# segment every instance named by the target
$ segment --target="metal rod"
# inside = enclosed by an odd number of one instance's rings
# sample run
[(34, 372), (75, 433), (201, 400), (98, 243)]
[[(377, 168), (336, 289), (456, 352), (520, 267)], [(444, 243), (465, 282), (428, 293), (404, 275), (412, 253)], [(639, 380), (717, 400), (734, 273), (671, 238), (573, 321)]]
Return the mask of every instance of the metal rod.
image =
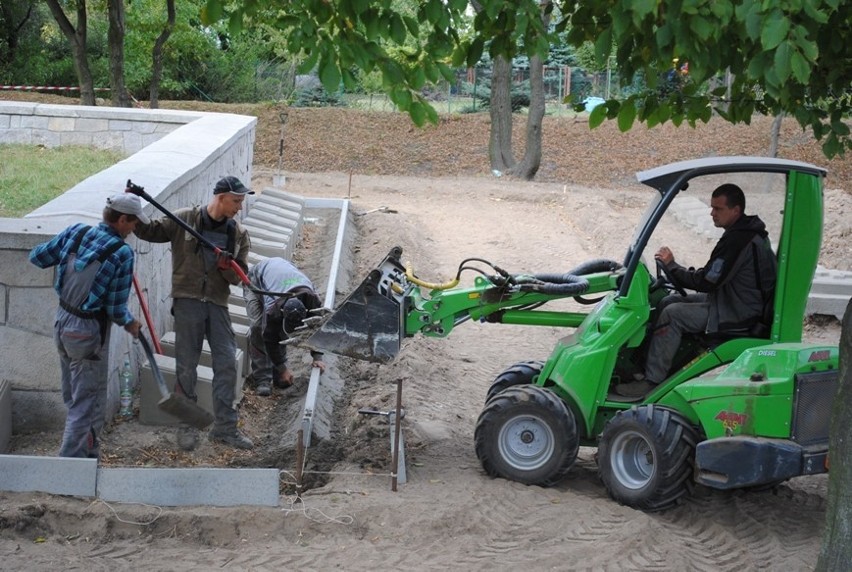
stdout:
[(396, 492), (397, 488), (399, 469), (399, 459), (401, 420), (402, 379), (396, 380), (397, 388), (395, 418), (394, 420), (395, 424), (394, 430), (395, 434), (392, 465), (393, 469), (392, 476), (392, 491)]
[(303, 430), (299, 429), (297, 433), (296, 450), (296, 467), (295, 472), (297, 497), (301, 498), (301, 493), (303, 489), (303, 467), (305, 455), (305, 449), (303, 441)]

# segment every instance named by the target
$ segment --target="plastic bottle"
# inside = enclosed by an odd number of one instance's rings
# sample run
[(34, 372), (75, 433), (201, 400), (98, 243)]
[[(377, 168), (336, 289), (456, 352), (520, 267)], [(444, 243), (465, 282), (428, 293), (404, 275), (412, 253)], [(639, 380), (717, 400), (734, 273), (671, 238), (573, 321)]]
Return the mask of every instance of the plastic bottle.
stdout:
[(119, 373), (120, 393), (120, 409), (119, 414), (121, 417), (128, 418), (133, 416), (133, 375), (130, 366), (129, 359), (125, 359), (124, 364)]

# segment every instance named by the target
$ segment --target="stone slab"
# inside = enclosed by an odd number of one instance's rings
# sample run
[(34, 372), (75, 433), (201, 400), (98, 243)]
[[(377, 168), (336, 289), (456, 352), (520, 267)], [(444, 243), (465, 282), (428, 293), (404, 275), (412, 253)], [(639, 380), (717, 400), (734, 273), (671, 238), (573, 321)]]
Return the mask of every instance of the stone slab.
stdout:
[(5, 380), (0, 380), (0, 455), (9, 451), (9, 444), (12, 432), (12, 399), (11, 384)]
[(279, 492), (279, 477), (277, 469), (244, 469), (201, 468), (166, 469), (127, 468), (102, 468), (98, 471), (97, 490), (98, 497), (109, 502), (131, 502), (162, 506), (234, 506), (243, 505), (278, 506)]
[(54, 494), (92, 497), (96, 495), (97, 459), (7, 455), (0, 455), (0, 491), (27, 492), (36, 491)]
[[(181, 423), (180, 419), (159, 409), (158, 404), (163, 397), (151, 370), (150, 365), (146, 363), (141, 370), (139, 396), (140, 394), (139, 422), (148, 425), (177, 425)], [(208, 412), (213, 413), (212, 398), (212, 370), (208, 367), (198, 366), (196, 392), (198, 397), (197, 404)], [(162, 355), (155, 355), (156, 362), (164, 379), (169, 392), (173, 392), (176, 380), (175, 361), (173, 357)]]

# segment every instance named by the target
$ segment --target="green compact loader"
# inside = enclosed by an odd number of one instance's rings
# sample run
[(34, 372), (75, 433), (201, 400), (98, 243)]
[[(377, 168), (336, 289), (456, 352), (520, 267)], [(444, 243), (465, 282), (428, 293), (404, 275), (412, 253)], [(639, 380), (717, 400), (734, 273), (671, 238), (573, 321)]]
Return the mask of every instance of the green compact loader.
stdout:
[[(679, 162), (638, 173), (637, 180), (655, 191), (621, 262), (593, 259), (564, 274), (512, 274), (479, 258), (462, 261), (455, 279), (443, 285), (424, 282), (401, 263), (402, 249), (395, 247), (306, 342), (310, 347), (384, 364), (397, 356), (403, 339), (418, 334), (443, 338), (465, 320), (567, 329), (545, 361), (527, 361), (508, 366), (492, 383), (475, 429), (475, 451), (487, 474), (533, 485), (550, 486), (560, 481), (573, 466), (580, 446), (596, 447), (600, 478), (611, 496), (620, 503), (645, 510), (660, 510), (672, 506), (691, 492), (695, 482), (717, 489), (768, 487), (796, 476), (827, 472), (830, 409), (838, 384), (838, 346), (802, 343), (803, 317), (820, 250), (825, 169), (805, 163), (759, 157), (718, 157)], [(685, 337), (666, 380), (644, 397), (631, 400), (617, 395), (612, 388), (643, 371), (650, 329), (660, 299), (672, 292), (686, 293), (670, 281), (662, 267), (648, 266), (655, 231), (663, 221), (672, 220), (673, 204), (687, 198), (709, 219), (708, 199), (713, 188), (724, 182), (736, 182), (747, 192), (747, 214), (759, 214), (769, 227), (779, 270), (763, 324), (743, 331)], [(478, 272), (471, 287), (458, 286), (463, 269)], [(566, 299), (571, 308), (545, 309), (546, 304)], [(486, 264), (494, 273), (474, 266)]]

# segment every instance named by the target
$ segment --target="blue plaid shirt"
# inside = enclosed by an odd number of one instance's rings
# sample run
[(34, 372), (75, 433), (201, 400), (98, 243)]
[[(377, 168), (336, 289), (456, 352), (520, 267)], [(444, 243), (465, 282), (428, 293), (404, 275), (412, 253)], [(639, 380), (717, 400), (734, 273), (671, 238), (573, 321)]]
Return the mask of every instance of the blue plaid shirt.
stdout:
[[(127, 306), (132, 285), (134, 254), (130, 246), (126, 245), (117, 250), (102, 263), (95, 276), (94, 282), (86, 301), (79, 310), (90, 312), (97, 312), (104, 309), (109, 319), (119, 325), (123, 326), (135, 320)], [(36, 246), (30, 253), (29, 261), (40, 268), (57, 267), (54, 288), (61, 295), (62, 281), (69, 252), (76, 234), (86, 225), (78, 223), (65, 229), (48, 242)], [(122, 236), (106, 223), (101, 223), (85, 234), (79, 246), (74, 268), (81, 270), (91, 261), (95, 261), (103, 250), (116, 240), (123, 241)]]

